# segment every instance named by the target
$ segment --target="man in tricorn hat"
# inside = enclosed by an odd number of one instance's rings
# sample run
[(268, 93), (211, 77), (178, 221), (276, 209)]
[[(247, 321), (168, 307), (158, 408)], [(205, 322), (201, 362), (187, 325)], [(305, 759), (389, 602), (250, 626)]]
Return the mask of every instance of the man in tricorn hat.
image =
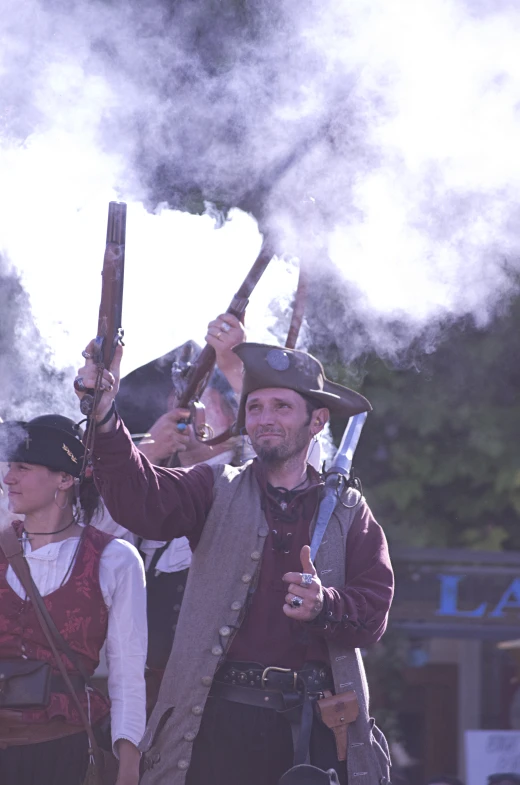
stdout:
[[(112, 405), (118, 386), (120, 349), (110, 372), (104, 372), (102, 399), (96, 416), (100, 422), (94, 457), (95, 479), (111, 514), (140, 535), (165, 540), (187, 535), (194, 555), (173, 647), (156, 705), (141, 745), (144, 785), (200, 785), (206, 781), (222, 785), (274, 785), (293, 764), (293, 748), (305, 756), (307, 741), (310, 763), (322, 769), (336, 768), (341, 784), (384, 785), (389, 779), (388, 749), (383, 736), (369, 720), (366, 684), (359, 648), (379, 640), (385, 629), (393, 591), (393, 578), (385, 537), (361, 495), (352, 488), (337, 506), (313, 565), (309, 547), (322, 486), (320, 476), (305, 462), (310, 442), (323, 428), (331, 412), (346, 417), (371, 410), (369, 402), (359, 394), (326, 379), (320, 362), (305, 352), (245, 342), (233, 349), (244, 364), (243, 386), (236, 429), (245, 429), (258, 457), (244, 467), (198, 465), (189, 470), (153, 467), (134, 445)], [(307, 710), (310, 703), (336, 692), (339, 720), (348, 723), (347, 753), (339, 754), (334, 733)], [(97, 370), (90, 360), (79, 372), (86, 387), (94, 384)], [(342, 715), (344, 705), (352, 707), (352, 695), (359, 705), (359, 712)]]

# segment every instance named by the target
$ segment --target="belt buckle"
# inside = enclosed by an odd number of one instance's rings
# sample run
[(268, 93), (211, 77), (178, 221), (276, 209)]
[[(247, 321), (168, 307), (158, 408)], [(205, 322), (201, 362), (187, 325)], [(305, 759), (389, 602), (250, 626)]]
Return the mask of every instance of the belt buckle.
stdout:
[(289, 668), (283, 668), (272, 666), (268, 666), (270, 667), (265, 668), (262, 674), (261, 681), (261, 685), (263, 689), (266, 689), (266, 682), (269, 680), (267, 675), (269, 671), (274, 671), (282, 673), (293, 673), (293, 688), (296, 692), (297, 686), (297, 672)]

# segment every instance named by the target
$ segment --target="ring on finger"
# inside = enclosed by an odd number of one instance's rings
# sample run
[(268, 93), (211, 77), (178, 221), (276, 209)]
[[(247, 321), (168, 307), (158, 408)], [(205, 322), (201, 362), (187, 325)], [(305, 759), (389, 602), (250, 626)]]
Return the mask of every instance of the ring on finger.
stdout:
[(300, 608), (303, 604), (303, 599), (299, 597), (295, 596), (291, 599), (290, 603), (291, 607), (296, 608)]
[(86, 385), (85, 385), (82, 377), (81, 376), (77, 376), (74, 380), (74, 387), (77, 391), (81, 392), (85, 392), (87, 389)]
[(301, 574), (301, 586), (310, 586), (312, 583), (313, 579), (313, 575), (308, 573), (305, 573)]
[(219, 330), (218, 330), (215, 337), (218, 339), (219, 339), (222, 334), (223, 333)]
[(87, 351), (88, 350), (83, 350), (82, 353), (81, 352), (83, 358), (88, 359), (92, 359), (92, 354)]
[(229, 324), (225, 322), (222, 322), (220, 326), (220, 329), (224, 332), (229, 332), (231, 328)]

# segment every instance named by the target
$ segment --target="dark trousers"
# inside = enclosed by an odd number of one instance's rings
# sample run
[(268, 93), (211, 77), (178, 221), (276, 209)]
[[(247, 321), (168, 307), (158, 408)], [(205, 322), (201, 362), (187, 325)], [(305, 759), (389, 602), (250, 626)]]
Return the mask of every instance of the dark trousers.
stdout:
[(86, 733), (79, 733), (57, 740), (24, 746), (14, 746), (4, 749), (0, 749), (0, 785), (81, 785), (86, 773), (88, 762), (88, 742)]
[[(282, 715), (273, 710), (244, 705), (217, 698), (209, 698), (205, 708), (199, 733), (195, 741), (191, 763), (187, 776), (186, 785), (277, 785), (280, 778), (293, 764), (293, 745), (290, 725)], [(310, 748), (311, 763), (324, 770), (336, 768), (341, 785), (347, 785), (345, 764), (337, 761), (334, 737), (330, 730), (315, 717), (313, 725)]]

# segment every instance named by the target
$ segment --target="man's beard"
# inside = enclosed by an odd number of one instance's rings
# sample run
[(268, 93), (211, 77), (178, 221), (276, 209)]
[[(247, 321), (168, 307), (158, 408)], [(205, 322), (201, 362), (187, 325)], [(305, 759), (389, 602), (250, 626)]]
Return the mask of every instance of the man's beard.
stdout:
[(255, 446), (253, 443), (253, 447), (259, 459), (264, 463), (276, 465), (284, 462), (292, 457), (292, 452), (287, 444), (281, 444), (270, 446)]
[(261, 440), (255, 441), (252, 440), (252, 445), (259, 459), (264, 463), (270, 465), (281, 465), (307, 449), (308, 445), (308, 437), (307, 433), (299, 433), (293, 439), (272, 445), (264, 445)]

